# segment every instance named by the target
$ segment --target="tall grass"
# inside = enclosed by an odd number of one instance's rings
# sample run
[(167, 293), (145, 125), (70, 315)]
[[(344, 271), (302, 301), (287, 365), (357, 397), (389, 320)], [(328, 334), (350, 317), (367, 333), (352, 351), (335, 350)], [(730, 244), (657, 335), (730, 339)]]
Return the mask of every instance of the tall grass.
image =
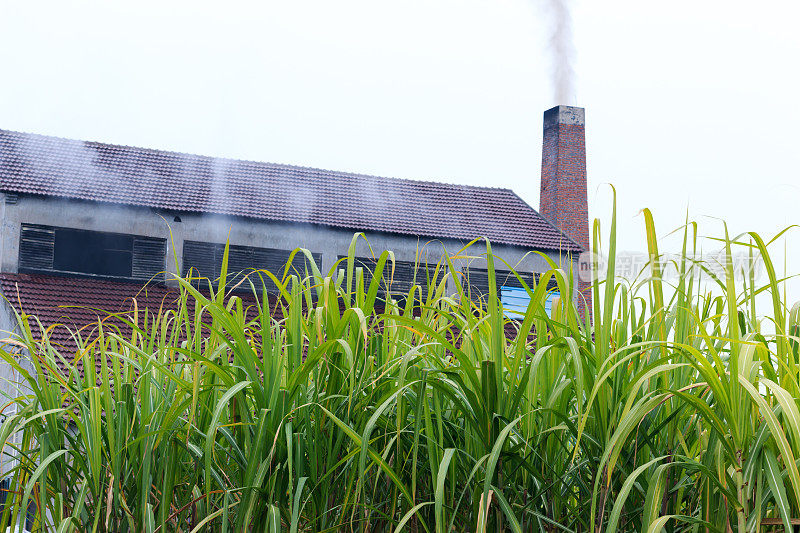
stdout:
[[(695, 225), (685, 226), (683, 253), (674, 266), (684, 275), (668, 287), (659, 267), (634, 284), (614, 279), (615, 227), (604, 250), (610, 259), (606, 274), (593, 283), (592, 318), (585, 322), (569, 299), (557, 300), (549, 317), (543, 310), (551, 278), (562, 295), (572, 294), (573, 273), (556, 265), (528, 290), (532, 302), (519, 321), (505, 318), (492, 281), (488, 298), (474, 299), (449, 257), (442, 257), (424, 294), (417, 286), (401, 304), (381, 302), (380, 284), (391, 278), (393, 255), (383, 252), (368, 286), (354, 260), (355, 236), (347, 259), (329, 273), (254, 272), (247, 278), (256, 300), (249, 305), (225, 284), (226, 272), (205, 291), (183, 278), (176, 308), (126, 314), (127, 329), (102, 320), (91, 338), (75, 332), (76, 354), (63, 352), (33, 315), (18, 315), (18, 332), (6, 340), (1, 355), (25, 381), (0, 429), (6, 452), (16, 456), (9, 502), (0, 524), (18, 523), (32, 500), (37, 508), (34, 527), (46, 531), (291, 531), (427, 531), (762, 531), (769, 527), (789, 531), (800, 516), (800, 445), (798, 307), (787, 306), (764, 239), (755, 234), (719, 240), (725, 251), (725, 272), (712, 291), (699, 282), (693, 258), (698, 245)], [(750, 250), (764, 260), (766, 280), (760, 285), (752, 275), (737, 283), (731, 257), (735, 249)], [(656, 233), (649, 211), (645, 215), (649, 254), (658, 257)], [(277, 302), (256, 289), (269, 277), (281, 288)], [(594, 225), (594, 250), (602, 250), (599, 225)], [(485, 243), (490, 272), (495, 263), (489, 242)], [(87, 371), (79, 374), (75, 355)], [(756, 303), (770, 301), (765, 313)]]

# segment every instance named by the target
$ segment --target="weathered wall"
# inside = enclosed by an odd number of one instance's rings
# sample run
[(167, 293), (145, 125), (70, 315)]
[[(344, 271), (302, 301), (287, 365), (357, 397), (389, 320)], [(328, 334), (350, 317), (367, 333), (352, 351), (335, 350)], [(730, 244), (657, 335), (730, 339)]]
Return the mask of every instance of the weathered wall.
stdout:
[[(353, 236), (353, 230), (306, 224), (272, 222), (238, 217), (160, 212), (151, 209), (72, 200), (29, 196), (20, 196), (15, 204), (0, 203), (2, 211), (2, 230), (0, 234), (0, 272), (17, 273), (20, 229), (22, 222), (157, 237), (168, 239), (166, 266), (168, 272), (178, 273), (184, 240), (224, 243), (228, 238), (233, 245), (244, 245), (292, 250), (300, 246), (322, 254), (322, 272), (329, 272), (339, 255), (346, 254)], [(397, 260), (413, 261), (419, 252), (427, 255), (428, 261), (436, 263), (444, 250), (454, 255), (465, 243), (454, 240), (435, 240), (384, 233), (366, 233), (367, 240), (376, 256), (384, 250), (392, 250)], [(493, 243), (493, 253), (518, 270), (540, 272), (549, 269), (547, 262), (541, 255), (516, 247)], [(468, 251), (473, 267), (485, 267), (485, 246), (476, 243)], [(360, 239), (356, 255), (366, 256), (370, 254), (367, 243)], [(547, 256), (558, 264), (560, 260), (557, 252), (548, 252)], [(456, 259), (457, 266), (462, 266), (468, 260)], [(507, 268), (498, 261), (497, 268)], [(177, 214), (181, 222), (173, 220)]]

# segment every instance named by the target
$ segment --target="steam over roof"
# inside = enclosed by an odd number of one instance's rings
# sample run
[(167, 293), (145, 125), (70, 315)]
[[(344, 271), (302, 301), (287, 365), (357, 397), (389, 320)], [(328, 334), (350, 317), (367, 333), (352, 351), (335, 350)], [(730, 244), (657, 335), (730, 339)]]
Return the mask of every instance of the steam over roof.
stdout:
[(356, 231), (376, 231), (432, 238), (450, 238), (465, 240), (486, 236), (493, 242), (538, 249), (580, 251), (580, 246), (563, 234), (509, 189), (468, 186), (381, 177), (269, 163), (225, 159), (0, 130), (0, 191), (60, 197), (199, 213), (212, 213), (294, 223), (320, 224)]

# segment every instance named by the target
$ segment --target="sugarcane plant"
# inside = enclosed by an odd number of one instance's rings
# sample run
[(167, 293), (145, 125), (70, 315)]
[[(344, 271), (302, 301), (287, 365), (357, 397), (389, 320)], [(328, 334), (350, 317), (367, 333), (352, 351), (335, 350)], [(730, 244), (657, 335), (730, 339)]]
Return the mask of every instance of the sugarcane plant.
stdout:
[[(673, 284), (666, 281), (652, 215), (643, 211), (650, 263), (637, 279), (616, 278), (616, 215), (605, 242), (595, 221), (592, 250), (608, 258), (604, 272), (594, 272), (586, 307), (572, 261), (559, 264), (543, 253), (551, 268), (533, 280), (514, 272), (529, 298), (528, 309), (516, 316), (503, 308), (495, 277), (496, 258), (488, 240), (475, 240), (419, 272), (426, 278), (401, 297), (391, 291), (395, 255), (381, 252), (368, 274), (355, 258), (361, 235), (354, 235), (347, 257), (323, 274), (306, 249), (308, 271), (294, 271), (291, 258), (283, 272), (251, 271), (230, 286), (226, 252), (218, 280), (176, 277), (176, 298), (159, 309), (133, 307), (71, 331), (71, 343), (59, 345), (35, 315), (16, 313), (16, 328), (3, 340), (0, 356), (19, 378), (9, 383), (0, 436), (9, 478), (0, 526), (27, 523), (34, 531), (197, 532), (288, 532), (687, 531), (707, 532), (791, 530), (800, 518), (799, 306), (789, 306), (769, 248), (785, 234), (766, 240), (754, 233), (714, 240), (723, 248), (722, 276), (698, 259), (698, 228), (693, 222), (683, 226), (683, 249), (669, 266), (678, 273)], [(479, 247), (489, 267), (489, 293), (477, 295), (455, 262)], [(763, 263), (764, 282), (751, 271), (739, 276), (732, 259), (740, 250)]]

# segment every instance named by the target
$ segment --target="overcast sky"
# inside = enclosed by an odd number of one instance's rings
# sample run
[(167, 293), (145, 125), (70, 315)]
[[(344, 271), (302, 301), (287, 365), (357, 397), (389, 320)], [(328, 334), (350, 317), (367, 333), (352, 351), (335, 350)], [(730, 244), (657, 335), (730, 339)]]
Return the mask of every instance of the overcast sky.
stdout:
[[(611, 207), (608, 182), (618, 189), (622, 249), (645, 250), (641, 208), (651, 207), (662, 235), (682, 224), (687, 208), (705, 234), (720, 235), (721, 225), (713, 216), (727, 220), (733, 233), (754, 229), (769, 237), (786, 225), (800, 222), (796, 205), (800, 199), (800, 33), (796, 28), (800, 7), (794, 1), (572, 1), (576, 77), (574, 93), (564, 102), (555, 102), (548, 42), (552, 25), (539, 0), (309, 1), (213, 2), (0, 1), (0, 128), (91, 140), (400, 177), (511, 188), (538, 209), (543, 110), (560, 103), (586, 107), (590, 214), (606, 221)], [(800, 238), (796, 231), (787, 244), (793, 272), (800, 271)]]

